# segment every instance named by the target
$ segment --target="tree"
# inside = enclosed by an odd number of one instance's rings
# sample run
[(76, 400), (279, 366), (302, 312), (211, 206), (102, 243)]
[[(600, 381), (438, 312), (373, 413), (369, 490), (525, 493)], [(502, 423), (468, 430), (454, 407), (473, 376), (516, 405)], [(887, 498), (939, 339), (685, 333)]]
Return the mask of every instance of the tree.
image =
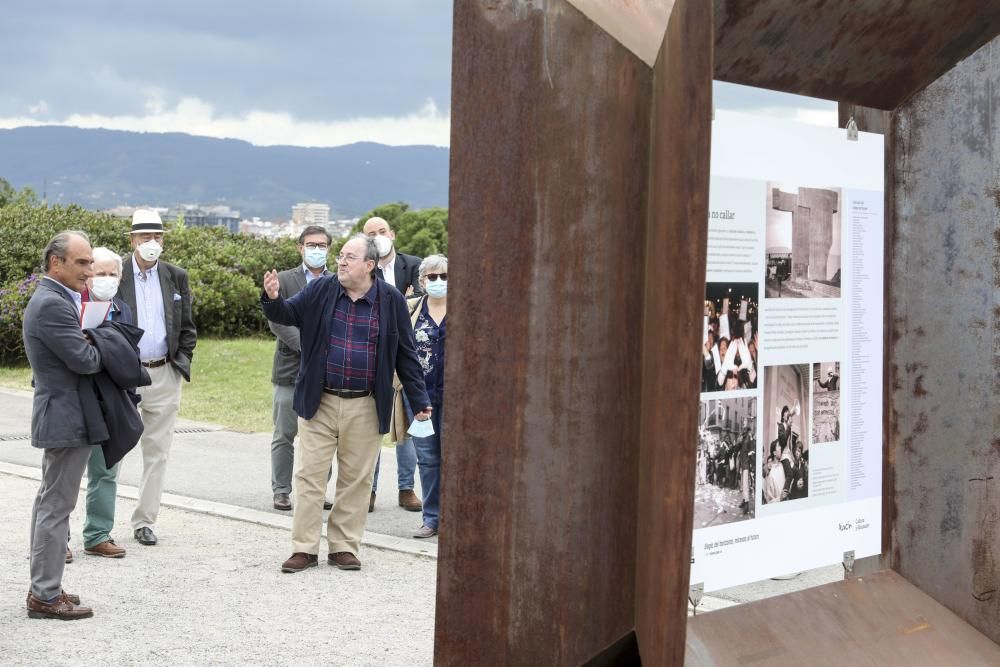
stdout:
[(9, 203), (13, 202), (17, 194), (16, 190), (11, 186), (9, 182), (4, 179), (0, 178), (0, 209)]

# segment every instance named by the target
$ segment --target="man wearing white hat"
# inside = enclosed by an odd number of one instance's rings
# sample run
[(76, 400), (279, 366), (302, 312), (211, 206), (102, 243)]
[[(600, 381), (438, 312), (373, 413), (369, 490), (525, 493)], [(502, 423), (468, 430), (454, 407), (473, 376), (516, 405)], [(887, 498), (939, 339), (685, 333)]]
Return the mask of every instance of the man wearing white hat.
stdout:
[(150, 209), (137, 209), (133, 215), (130, 235), (133, 252), (124, 261), (119, 294), (135, 314), (136, 325), (146, 331), (139, 343), (140, 360), (149, 373), (152, 385), (137, 389), (143, 400), (139, 405), (145, 430), (140, 443), (143, 459), (143, 469), (137, 505), (130, 519), (135, 539), (142, 545), (156, 545), (157, 539), (153, 530), (157, 518), (165, 480), (166, 466), (181, 395), (181, 379), (190, 381), (191, 360), (196, 342), (196, 331), (192, 316), (192, 303), (188, 274), (180, 267), (158, 260), (163, 249), (164, 229), (159, 213)]

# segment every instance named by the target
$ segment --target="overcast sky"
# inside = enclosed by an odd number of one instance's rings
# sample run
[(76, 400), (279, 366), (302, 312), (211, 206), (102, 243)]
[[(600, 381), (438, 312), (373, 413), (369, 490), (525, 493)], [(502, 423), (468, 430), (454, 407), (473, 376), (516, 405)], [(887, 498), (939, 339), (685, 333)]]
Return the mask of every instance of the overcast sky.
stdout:
[[(143, 131), (178, 131), (211, 136), (239, 138), (261, 145), (281, 144), (327, 146), (374, 140), (386, 144), (449, 144), (449, 123), (452, 2), (444, 0), (298, 0), (289, 4), (248, 0), (241, 3), (182, 0), (158, 3), (130, 0), (4, 0), (0, 20), (0, 129), (42, 123)], [(771, 113), (809, 122), (837, 123), (834, 104), (720, 84), (716, 86), (716, 107), (745, 111)]]

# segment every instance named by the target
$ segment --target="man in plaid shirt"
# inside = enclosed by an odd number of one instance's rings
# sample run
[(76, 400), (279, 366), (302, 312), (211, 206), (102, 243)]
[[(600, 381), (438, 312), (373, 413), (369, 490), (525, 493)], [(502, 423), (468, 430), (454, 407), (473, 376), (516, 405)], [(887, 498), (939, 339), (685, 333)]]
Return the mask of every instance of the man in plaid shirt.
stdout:
[(305, 289), (286, 301), (280, 295), (276, 270), (265, 273), (262, 306), (267, 319), (279, 324), (299, 327), (301, 345), (300, 368), (294, 391), (293, 408), (299, 416), (299, 464), (294, 476), (297, 495), (292, 528), (293, 555), (282, 564), (282, 572), (297, 572), (317, 565), (327, 474), (335, 457), (337, 462), (336, 496), (327, 523), (328, 563), (342, 570), (360, 570), (361, 563), (357, 556), (365, 524), (373, 473), (383, 435), (389, 430), (393, 398), (393, 374), (397, 372), (412, 406), (427, 406), (414, 417), (422, 421), (430, 418), (431, 408), (415, 351), (415, 341), (405, 300), (398, 290), (375, 277), (378, 254), (374, 241), (361, 234), (347, 241), (337, 259), (337, 274), (314, 279)]

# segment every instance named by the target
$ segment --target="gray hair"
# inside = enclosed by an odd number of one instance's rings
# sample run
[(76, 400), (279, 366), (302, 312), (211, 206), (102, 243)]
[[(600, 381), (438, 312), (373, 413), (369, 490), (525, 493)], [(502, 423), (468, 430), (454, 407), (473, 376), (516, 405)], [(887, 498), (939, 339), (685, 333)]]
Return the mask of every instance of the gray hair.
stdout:
[(432, 254), (423, 259), (419, 267), (419, 278), (423, 279), (430, 270), (435, 269), (439, 269), (442, 273), (447, 273), (448, 264), (448, 260), (446, 256), (439, 254)]
[(358, 233), (349, 238), (348, 241), (360, 240), (364, 242), (366, 250), (364, 259), (365, 261), (372, 260), (375, 264), (371, 272), (371, 276), (374, 278), (376, 276), (376, 272), (378, 265), (379, 254), (375, 242), (374, 237), (370, 237), (362, 233)]
[(119, 277), (122, 273), (123, 263), (121, 256), (106, 247), (95, 247), (92, 252), (94, 263), (98, 262), (111, 261), (115, 262)]
[(77, 230), (64, 230), (55, 235), (48, 243), (45, 247), (42, 254), (42, 268), (44, 272), (48, 272), (50, 268), (50, 262), (53, 257), (57, 257), (65, 260), (66, 255), (71, 237), (76, 236), (81, 238), (89, 244), (91, 239), (85, 232)]

